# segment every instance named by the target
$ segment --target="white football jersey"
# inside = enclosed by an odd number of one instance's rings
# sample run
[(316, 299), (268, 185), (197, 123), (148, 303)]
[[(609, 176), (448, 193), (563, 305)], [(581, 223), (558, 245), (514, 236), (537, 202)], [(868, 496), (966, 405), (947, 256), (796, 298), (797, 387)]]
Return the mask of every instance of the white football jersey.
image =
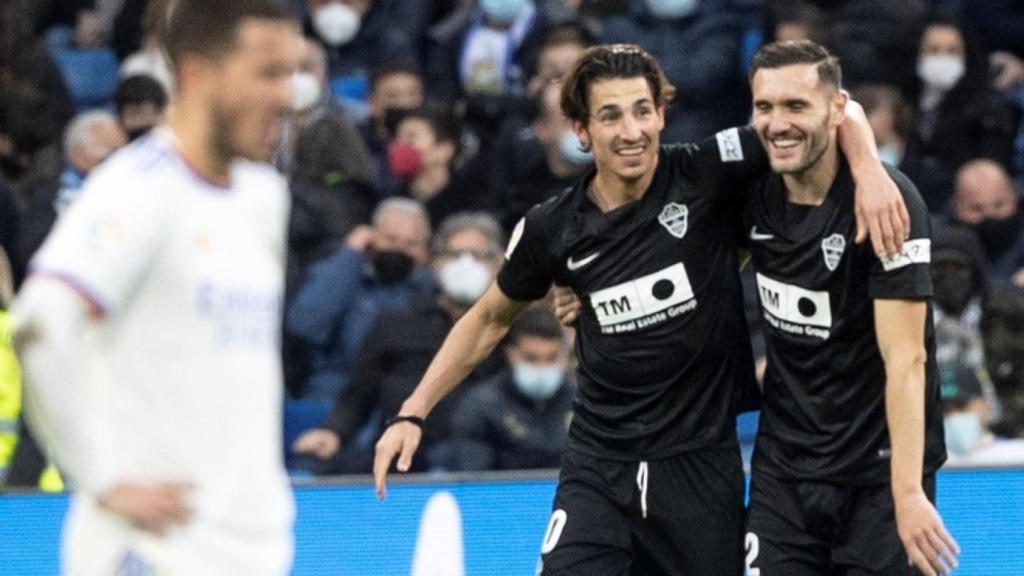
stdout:
[(85, 407), (100, 439), (102, 476), (115, 479), (194, 482), (194, 522), (247, 535), (290, 529), (295, 512), (282, 454), (282, 410), (283, 386), (279, 347), (288, 202), (286, 183), (270, 166), (240, 160), (232, 164), (228, 186), (209, 182), (188, 166), (168, 129), (163, 128), (114, 155), (86, 181), (81, 197), (63, 216), (31, 265), (34, 275), (59, 278), (86, 298), (103, 321), (96, 323), (88, 381), (91, 405)]

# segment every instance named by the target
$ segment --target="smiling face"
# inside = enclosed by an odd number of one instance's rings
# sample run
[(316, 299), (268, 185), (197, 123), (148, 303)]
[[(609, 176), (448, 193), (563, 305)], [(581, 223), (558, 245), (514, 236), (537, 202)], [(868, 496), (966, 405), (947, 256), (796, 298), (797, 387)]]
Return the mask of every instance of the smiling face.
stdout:
[(664, 108), (656, 106), (650, 86), (643, 76), (627, 78), (614, 78), (595, 81), (590, 87), (589, 96), (590, 118), (585, 122), (573, 122), (573, 128), (582, 143), (591, 149), (598, 172), (604, 179), (613, 178), (625, 184), (632, 183), (653, 172), (657, 162), (661, 131), (664, 127)]
[(814, 167), (834, 143), (838, 125), (843, 121), (846, 98), (836, 87), (821, 83), (816, 64), (797, 64), (776, 68), (762, 68), (757, 71), (752, 80), (754, 126), (768, 154), (773, 171), (782, 174), (798, 174)]

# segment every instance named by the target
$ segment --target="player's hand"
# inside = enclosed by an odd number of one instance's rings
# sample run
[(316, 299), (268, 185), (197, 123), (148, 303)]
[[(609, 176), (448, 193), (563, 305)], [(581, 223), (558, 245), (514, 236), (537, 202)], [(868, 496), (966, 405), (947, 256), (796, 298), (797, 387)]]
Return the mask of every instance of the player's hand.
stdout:
[(855, 203), (856, 229), (856, 243), (861, 243), (869, 236), (876, 254), (880, 257), (897, 255), (902, 249), (903, 241), (910, 237), (910, 217), (898, 188), (880, 164), (878, 168), (861, 175), (860, 179), (856, 182)]
[(366, 252), (369, 247), (374, 242), (375, 233), (372, 227), (365, 225), (359, 225), (354, 228), (347, 236), (345, 240), (345, 245), (351, 249), (360, 252)]
[(185, 524), (191, 519), (192, 511), (187, 502), (187, 497), (193, 486), (187, 483), (177, 482), (147, 483), (137, 483), (121, 482), (98, 498), (99, 504), (104, 508), (118, 515), (139, 528), (162, 535), (172, 524)]
[(339, 436), (331, 430), (320, 428), (313, 428), (301, 434), (292, 444), (292, 451), (297, 454), (312, 455), (324, 461), (337, 453), (341, 446), (341, 442)]
[(376, 492), (379, 499), (384, 499), (386, 495), (386, 477), (389, 469), (396, 456), (398, 457), (397, 469), (401, 472), (407, 472), (411, 466), (413, 456), (421, 440), (422, 432), (419, 426), (409, 422), (397, 422), (387, 428), (377, 443), (373, 467), (373, 472)]
[(895, 497), (895, 509), (898, 532), (908, 557), (910, 565), (914, 566), (926, 576), (946, 575), (958, 565), (956, 557), (960, 552), (959, 546), (947, 531), (936, 509), (922, 492)]
[(564, 326), (569, 327), (573, 326), (578, 318), (581, 308), (581, 302), (574, 292), (568, 287), (555, 286), (553, 299), (555, 308), (554, 312), (560, 323)]

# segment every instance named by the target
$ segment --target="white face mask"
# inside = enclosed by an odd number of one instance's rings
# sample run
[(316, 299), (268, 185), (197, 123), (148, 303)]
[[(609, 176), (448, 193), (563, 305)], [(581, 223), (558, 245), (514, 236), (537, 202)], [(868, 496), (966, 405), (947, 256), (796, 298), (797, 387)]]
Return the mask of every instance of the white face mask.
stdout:
[(961, 455), (969, 453), (978, 443), (983, 435), (984, 431), (980, 417), (972, 412), (960, 412), (947, 415), (944, 420), (945, 436), (946, 445), (951, 451)]
[(471, 255), (464, 253), (457, 258), (444, 264), (438, 272), (438, 277), (443, 293), (461, 306), (470, 306), (482, 295), (493, 280), (490, 269)]
[(546, 365), (541, 365), (525, 363), (518, 363), (513, 365), (513, 380), (518, 390), (525, 396), (533, 400), (541, 401), (549, 399), (560, 389), (564, 379), (564, 368), (558, 364)]
[(314, 75), (306, 72), (297, 72), (292, 76), (293, 98), (293, 110), (298, 111), (304, 111), (314, 106), (320, 99), (322, 90), (320, 84)]
[(592, 154), (588, 151), (583, 150), (580, 141), (575, 133), (571, 130), (565, 130), (559, 137), (557, 144), (561, 155), (569, 162), (573, 164), (580, 165), (590, 164), (593, 160)]
[(961, 79), (965, 72), (965, 65), (963, 59), (953, 56), (924, 56), (918, 60), (917, 71), (919, 78), (932, 88), (945, 91), (950, 89)]
[(515, 20), (527, 5), (527, 0), (480, 0), (480, 8), (488, 18), (499, 24), (510, 24)]
[(332, 46), (338, 46), (349, 43), (358, 32), (361, 24), (361, 16), (353, 9), (346, 5), (334, 2), (326, 5), (316, 10), (312, 16), (313, 27), (322, 40)]
[(646, 0), (647, 5), (651, 14), (657, 18), (662, 19), (677, 19), (692, 13), (697, 9), (698, 0)]

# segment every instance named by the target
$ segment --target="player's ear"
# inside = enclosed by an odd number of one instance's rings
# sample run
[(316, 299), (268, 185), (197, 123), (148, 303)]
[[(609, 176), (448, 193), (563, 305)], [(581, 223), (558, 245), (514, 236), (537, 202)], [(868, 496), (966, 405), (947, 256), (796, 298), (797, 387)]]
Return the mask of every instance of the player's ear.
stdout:
[(838, 125), (842, 124), (845, 120), (846, 116), (846, 108), (850, 98), (849, 93), (845, 90), (837, 90), (832, 102), (835, 124)]
[(589, 137), (589, 133), (586, 126), (583, 122), (576, 120), (572, 120), (572, 128), (579, 140), (584, 150), (591, 151), (591, 145)]

